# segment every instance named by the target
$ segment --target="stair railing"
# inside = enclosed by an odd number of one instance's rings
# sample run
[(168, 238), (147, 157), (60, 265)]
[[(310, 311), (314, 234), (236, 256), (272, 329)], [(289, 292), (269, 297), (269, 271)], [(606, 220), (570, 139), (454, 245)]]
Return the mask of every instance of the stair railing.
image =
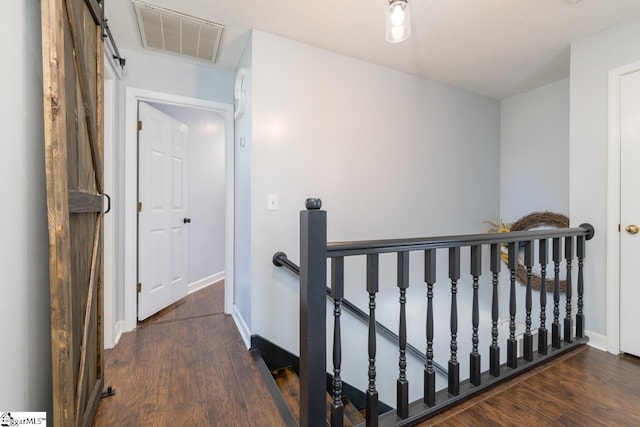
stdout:
[[(300, 267), (288, 258), (287, 254), (283, 252), (278, 252), (273, 255), (272, 262), (275, 266), (286, 268), (298, 277), (300, 276)], [(341, 307), (352, 314), (354, 317), (368, 325), (369, 321), (369, 315), (363, 311), (353, 303), (347, 299), (342, 297)], [(391, 330), (381, 323), (376, 321), (376, 332), (394, 343), (399, 343), (399, 336)], [(419, 359), (425, 364), (427, 360), (425, 354), (412, 345), (407, 342), (407, 351), (415, 357)], [(434, 360), (433, 364), (435, 371), (446, 377), (448, 371)], [(335, 301), (333, 297), (332, 289), (326, 286), (326, 293), (328, 297)]]
[[(342, 386), (341, 382), (342, 346), (340, 320), (344, 299), (344, 257), (366, 255), (366, 291), (369, 295), (368, 348), (368, 385), (366, 391), (366, 426), (405, 426), (414, 425), (515, 375), (521, 373), (588, 341), (584, 333), (585, 318), (583, 311), (585, 241), (593, 237), (594, 229), (589, 223), (573, 228), (422, 238), (326, 243), (326, 212), (322, 210), (320, 199), (307, 199), (306, 210), (300, 212), (300, 425), (305, 426), (325, 426), (326, 360), (326, 305), (316, 303), (326, 298), (326, 259), (331, 259), (331, 294), (334, 301), (333, 384), (331, 410), (331, 426), (343, 426)], [(376, 387), (376, 354), (377, 346), (376, 297), (379, 287), (379, 256), (383, 253), (397, 253), (397, 284), (399, 291), (399, 365), (396, 411), (378, 415), (378, 391)], [(427, 288), (426, 355), (423, 383), (423, 397), (409, 402), (409, 384), (406, 373), (407, 334), (406, 293), (409, 286), (409, 252), (424, 251), (424, 280)], [(447, 249), (451, 296), (450, 305), (450, 357), (447, 370), (448, 388), (437, 392), (435, 386), (433, 288), (436, 282), (436, 249)], [(460, 259), (462, 248), (470, 250), (470, 273), (473, 280), (472, 327), (472, 350), (469, 356), (470, 364), (469, 380), (461, 381), (458, 357), (458, 325), (457, 294), (461, 271)], [(491, 325), (491, 342), (489, 346), (489, 371), (481, 372), (478, 330), (479, 324), (479, 279), (482, 273), (482, 246), (488, 246), (490, 251), (489, 268), (492, 278)], [(501, 246), (507, 246), (509, 274), (509, 332), (506, 351), (506, 364), (499, 363), (501, 349), (498, 343), (498, 299), (499, 275), (502, 259)], [(516, 275), (520, 242), (524, 247), (524, 265), (526, 269), (526, 290), (525, 297), (526, 329), (523, 336), (523, 356), (518, 358), (516, 334)], [(538, 351), (533, 352), (535, 331), (532, 327), (532, 274), (536, 247), (543, 282), (539, 305)], [(551, 343), (546, 342), (548, 334), (546, 316), (547, 296), (544, 290), (547, 263), (553, 262), (553, 319), (551, 323)], [(566, 264), (565, 319), (560, 319), (560, 265), (563, 260)], [(572, 314), (572, 263), (577, 256), (577, 313)], [(552, 250), (549, 258), (549, 240)]]

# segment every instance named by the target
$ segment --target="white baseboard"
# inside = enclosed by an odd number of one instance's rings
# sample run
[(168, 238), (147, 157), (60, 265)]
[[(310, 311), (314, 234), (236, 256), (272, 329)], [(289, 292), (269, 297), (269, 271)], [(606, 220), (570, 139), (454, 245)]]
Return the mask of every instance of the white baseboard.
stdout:
[(247, 348), (249, 349), (251, 345), (251, 333), (242, 316), (239, 312), (236, 305), (234, 304), (232, 313), (231, 314), (234, 321)]
[(225, 277), (225, 273), (226, 272), (222, 271), (189, 284), (187, 288), (188, 294), (192, 293), (212, 284), (224, 279)]
[[(589, 331), (585, 330), (585, 334), (589, 339), (588, 345), (597, 349), (604, 351), (611, 351), (607, 349), (606, 342), (606, 336), (602, 335)], [(518, 333), (518, 329), (524, 328), (524, 324), (517, 324), (517, 334), (516, 338), (518, 342), (517, 349), (518, 347), (518, 357), (522, 357), (523, 347), (523, 332)], [(537, 352), (538, 340), (538, 329), (536, 328), (532, 330), (533, 335), (535, 336), (533, 350)], [(549, 344), (552, 342), (552, 332), (550, 328), (548, 331), (548, 338), (547, 340)], [(573, 332), (575, 337), (575, 325)]]
[(117, 321), (114, 327), (114, 332), (113, 337), (114, 335), (114, 340), (113, 344), (115, 348), (124, 331), (124, 327), (125, 325), (124, 320)]
[(111, 336), (113, 341), (109, 342), (105, 339), (104, 348), (105, 350), (115, 348), (118, 343), (124, 331), (124, 319), (116, 322), (113, 326), (113, 330)]
[(606, 336), (589, 331), (585, 330), (585, 334), (589, 339), (588, 345), (597, 349), (604, 351), (608, 351), (606, 343), (607, 343)]

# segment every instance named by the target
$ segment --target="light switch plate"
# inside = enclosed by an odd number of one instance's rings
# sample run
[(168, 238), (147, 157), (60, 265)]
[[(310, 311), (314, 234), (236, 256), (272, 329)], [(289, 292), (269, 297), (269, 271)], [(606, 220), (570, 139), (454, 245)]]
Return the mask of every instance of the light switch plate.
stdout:
[(278, 209), (278, 195), (276, 194), (268, 194), (268, 210), (271, 211), (277, 211)]

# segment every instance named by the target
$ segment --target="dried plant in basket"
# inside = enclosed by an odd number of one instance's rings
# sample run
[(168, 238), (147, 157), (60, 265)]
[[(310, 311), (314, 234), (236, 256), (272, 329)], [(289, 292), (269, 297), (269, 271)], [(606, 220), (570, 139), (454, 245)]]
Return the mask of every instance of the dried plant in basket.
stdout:
[[(524, 216), (512, 224), (493, 221), (484, 221), (490, 225), (488, 232), (495, 232), (524, 231), (540, 227), (548, 227), (565, 228), (569, 227), (569, 218), (562, 214), (545, 211), (546, 212), (534, 212)], [(516, 278), (521, 284), (526, 285), (527, 277), (527, 273), (526, 268), (519, 259), (516, 271)], [(540, 276), (532, 272), (531, 283), (532, 289), (537, 290), (541, 290), (542, 280)], [(547, 292), (553, 292), (554, 278), (546, 277), (545, 284), (545, 288)], [(566, 280), (560, 280), (559, 283), (560, 292), (565, 292), (566, 286)], [(508, 254), (503, 251), (502, 256), (503, 261), (508, 264)]]

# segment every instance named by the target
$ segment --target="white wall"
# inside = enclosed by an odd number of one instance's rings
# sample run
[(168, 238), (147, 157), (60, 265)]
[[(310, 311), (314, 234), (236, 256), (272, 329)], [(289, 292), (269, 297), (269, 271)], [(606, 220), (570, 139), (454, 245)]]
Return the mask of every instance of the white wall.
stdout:
[(636, 18), (627, 22), (573, 44), (571, 48), (570, 116), (570, 216), (573, 225), (589, 221), (596, 229), (595, 238), (589, 242), (585, 265), (585, 311), (587, 321), (586, 328), (597, 334), (606, 335), (606, 276), (606, 244), (608, 233), (618, 233), (615, 229), (607, 230), (607, 181), (608, 101), (608, 71), (612, 69), (640, 60), (640, 19)]
[(4, 226), (0, 256), (2, 271), (0, 290), (2, 297), (2, 320), (0, 324), (0, 341), (2, 345), (0, 376), (3, 385), (0, 389), (0, 404), (3, 410), (20, 411), (46, 411), (52, 417), (50, 314), (48, 248), (44, 155), (42, 91), (42, 61), (40, 19), (40, 3), (29, 0), (18, 0), (4, 3), (0, 17), (0, 38), (11, 43), (5, 43), (0, 85), (0, 122), (5, 136), (0, 144), (0, 182), (3, 207), (0, 211), (0, 220)]
[(500, 214), (503, 221), (512, 222), (533, 211), (551, 211), (568, 215), (569, 211), (569, 80), (565, 79), (501, 101), (500, 166)]
[[(289, 272), (271, 265), (273, 252), (284, 250), (295, 261), (299, 260), (299, 213), (306, 197), (320, 197), (328, 214), (328, 241), (484, 232), (482, 220), (499, 216), (499, 101), (367, 63), (262, 32), (253, 31), (253, 137), (251, 142), (252, 202), (251, 256), (252, 260), (252, 332), (259, 334), (296, 353), (298, 349), (298, 283)], [(267, 194), (279, 194), (279, 211), (267, 211)]]
[(212, 111), (165, 104), (151, 103), (155, 107), (188, 126), (188, 174), (188, 216), (192, 221), (188, 226), (189, 249), (188, 276), (188, 285), (196, 287), (212, 283), (208, 279), (214, 276), (222, 278), (224, 273), (225, 251), (224, 231), (225, 231), (225, 126), (223, 116)]

